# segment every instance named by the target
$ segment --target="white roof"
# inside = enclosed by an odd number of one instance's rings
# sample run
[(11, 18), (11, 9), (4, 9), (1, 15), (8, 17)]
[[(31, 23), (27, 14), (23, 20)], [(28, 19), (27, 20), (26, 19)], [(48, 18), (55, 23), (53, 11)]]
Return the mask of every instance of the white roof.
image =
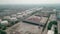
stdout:
[(47, 34), (54, 34), (54, 31), (50, 30), (48, 30)]

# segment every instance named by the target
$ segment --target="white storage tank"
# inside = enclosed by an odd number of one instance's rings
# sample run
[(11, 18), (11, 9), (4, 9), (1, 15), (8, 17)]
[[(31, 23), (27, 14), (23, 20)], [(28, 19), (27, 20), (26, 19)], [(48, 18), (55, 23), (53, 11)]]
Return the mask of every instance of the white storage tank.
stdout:
[(10, 23), (6, 20), (2, 21), (1, 22), (2, 25), (6, 25), (6, 26)]
[(17, 18), (16, 17), (12, 17), (11, 19), (10, 17), (10, 21), (17, 21)]
[(22, 13), (17, 13), (17, 15), (22, 15)]
[(23, 15), (17, 15), (17, 18), (19, 18), (23, 17)]

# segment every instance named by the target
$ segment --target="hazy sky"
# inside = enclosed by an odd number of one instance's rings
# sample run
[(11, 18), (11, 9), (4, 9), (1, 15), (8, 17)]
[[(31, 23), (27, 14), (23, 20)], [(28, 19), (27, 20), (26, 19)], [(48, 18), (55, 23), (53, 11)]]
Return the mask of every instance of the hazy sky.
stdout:
[(60, 0), (0, 0), (0, 4), (53, 4), (60, 3)]

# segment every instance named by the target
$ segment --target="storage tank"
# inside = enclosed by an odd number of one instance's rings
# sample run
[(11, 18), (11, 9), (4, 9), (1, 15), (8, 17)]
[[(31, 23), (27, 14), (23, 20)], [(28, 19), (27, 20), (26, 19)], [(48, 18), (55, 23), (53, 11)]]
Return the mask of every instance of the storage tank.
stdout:
[(2, 26), (3, 25), (6, 25), (7, 26), (9, 22), (6, 20), (5, 21), (1, 21)]
[(22, 15), (22, 13), (17, 13), (17, 15)]
[(10, 21), (17, 21), (17, 18), (16, 17), (12, 17), (11, 19), (10, 17)]

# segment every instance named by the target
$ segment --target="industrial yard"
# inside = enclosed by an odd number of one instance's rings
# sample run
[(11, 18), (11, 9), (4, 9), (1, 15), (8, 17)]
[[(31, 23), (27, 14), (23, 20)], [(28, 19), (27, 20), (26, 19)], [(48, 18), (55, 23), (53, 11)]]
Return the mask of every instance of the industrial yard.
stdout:
[[(11, 16), (7, 15), (9, 16), (5, 16), (1, 19), (0, 20), (0, 25), (1, 23), (0, 30), (1, 30), (8, 34), (53, 34), (55, 33), (58, 34), (54, 31), (59, 31), (58, 32), (60, 31), (56, 30), (57, 28), (57, 23), (56, 10), (54, 8), (52, 11), (46, 10), (42, 9), (44, 8), (40, 8), (36, 9), (38, 8), (34, 8), (30, 10), (26, 10), (23, 12), (18, 13), (10, 15)], [(59, 26), (59, 25), (58, 24), (58, 26)], [(58, 27), (58, 29), (59, 29), (59, 28)]]

